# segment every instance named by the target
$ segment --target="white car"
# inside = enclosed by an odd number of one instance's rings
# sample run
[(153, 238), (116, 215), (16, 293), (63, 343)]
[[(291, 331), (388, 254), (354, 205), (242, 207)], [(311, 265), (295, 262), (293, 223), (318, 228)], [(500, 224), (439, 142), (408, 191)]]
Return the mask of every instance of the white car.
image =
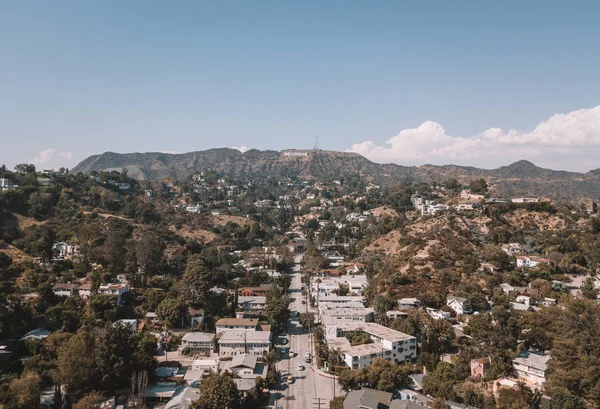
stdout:
[(289, 350), (289, 355), (290, 357), (294, 357), (295, 356), (294, 353), (293, 349), (291, 347)]
[(302, 365), (298, 365), (298, 370), (300, 371), (302, 371), (306, 368)]

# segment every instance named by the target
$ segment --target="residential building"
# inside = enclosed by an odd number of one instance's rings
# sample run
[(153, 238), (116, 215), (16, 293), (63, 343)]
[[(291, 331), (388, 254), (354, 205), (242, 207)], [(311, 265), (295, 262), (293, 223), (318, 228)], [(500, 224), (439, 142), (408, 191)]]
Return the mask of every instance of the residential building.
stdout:
[(189, 328), (190, 327), (191, 328), (201, 324), (204, 318), (204, 310), (202, 309), (195, 309), (197, 308), (188, 307)]
[(525, 252), (523, 246), (519, 243), (509, 243), (507, 244), (503, 244), (501, 247), (502, 251), (510, 255), (514, 255)]
[(448, 296), (447, 299), (447, 306), (454, 310), (458, 315), (467, 314), (471, 314), (473, 311), (471, 304), (469, 300), (463, 297)]
[(451, 318), (451, 314), (449, 312), (435, 309), (431, 308), (426, 308), (426, 312), (434, 319), (437, 320), (447, 320)]
[(321, 321), (325, 323), (338, 321), (340, 320), (344, 321), (369, 322), (374, 322), (374, 309), (362, 306), (360, 307), (351, 307), (341, 306), (343, 307), (329, 306), (324, 306), (320, 307)]
[[(392, 406), (389, 408), (399, 409), (405, 407), (399, 402), (406, 401), (415, 403), (423, 407), (429, 407), (433, 404), (434, 400), (431, 398), (423, 394), (413, 390), (406, 388), (401, 388), (394, 391), (394, 395), (397, 399), (392, 401)], [(407, 406), (407, 408), (412, 409), (414, 405)]]
[(334, 295), (324, 296), (317, 294), (317, 304), (321, 307), (322, 303), (335, 304), (344, 305), (342, 304), (358, 303), (363, 304), (363, 296), (340, 296)]
[(392, 319), (402, 318), (406, 318), (408, 317), (408, 313), (402, 311), (392, 310), (391, 310), (386, 312), (386, 316)]
[(105, 295), (115, 295), (120, 296), (125, 293), (129, 291), (129, 287), (127, 284), (113, 283), (106, 284), (101, 284), (98, 290), (98, 294)]
[(266, 378), (267, 367), (266, 363), (258, 361), (257, 355), (242, 354), (234, 356), (230, 361), (221, 361), (221, 369), (240, 377), (254, 380), (258, 376)]
[(389, 409), (392, 401), (392, 395), (393, 394), (377, 390), (366, 388), (362, 388), (362, 389), (349, 392), (343, 402), (343, 409)]
[(543, 264), (544, 265), (554, 265), (554, 262), (552, 260), (545, 258), (533, 256), (517, 256), (517, 267), (524, 267), (533, 268)]
[(396, 302), (398, 302), (398, 306), (401, 308), (419, 308), (421, 304), (419, 300), (416, 298), (401, 298)]
[(425, 407), (413, 401), (409, 400), (403, 400), (397, 399), (392, 401), (389, 407), (389, 409), (422, 409)]
[(9, 179), (4, 178), (0, 178), (0, 191), (5, 191), (14, 190), (12, 189), (18, 188), (18, 186), (13, 184), (13, 182)]
[(45, 329), (38, 328), (28, 332), (20, 338), (20, 342), (28, 339), (32, 339), (38, 341), (40, 341), (48, 337), (51, 333), (51, 332)]
[(217, 321), (215, 325), (217, 333), (222, 332), (228, 330), (248, 330), (255, 331), (257, 328), (258, 320), (253, 318), (222, 318)]
[(238, 330), (232, 329), (234, 330), (229, 330), (223, 331), (218, 341), (219, 349), (219, 356), (233, 356), (242, 354), (259, 355), (266, 355), (270, 349), (271, 343), (271, 331)]
[(181, 348), (189, 350), (191, 354), (202, 354), (208, 356), (214, 352), (215, 346), (215, 334), (198, 332), (187, 333), (187, 334), (183, 336)]
[(92, 287), (92, 283), (90, 282), (84, 282), (83, 284), (79, 285), (78, 289), (78, 293), (81, 298), (84, 299), (88, 299), (91, 295)]
[(529, 197), (519, 197), (515, 198), (512, 198), (511, 201), (513, 203), (536, 203), (540, 201), (539, 198)]
[(53, 243), (52, 250), (54, 259), (64, 259), (79, 253), (80, 249), (80, 245), (72, 245), (68, 243), (64, 242)]
[(524, 351), (512, 361), (516, 376), (527, 383), (531, 389), (541, 389), (546, 379), (546, 373), (548, 368), (547, 363), (552, 357), (548, 354), (530, 351)]
[(70, 283), (58, 283), (53, 286), (52, 290), (55, 295), (59, 296), (68, 297), (76, 295), (77, 293), (78, 286), (76, 284)]
[(470, 363), (471, 373), (471, 378), (481, 378), (481, 379), (485, 378), (485, 373), (490, 367), (491, 363), (491, 359), (488, 357), (477, 359), (472, 359)]
[(266, 296), (238, 296), (238, 306), (245, 311), (260, 311), (265, 309), (266, 303)]
[(239, 296), (248, 296), (246, 297), (255, 296), (259, 296), (266, 297), (267, 294), (270, 287), (264, 287), (260, 286), (262, 287), (245, 287), (240, 289), (239, 292)]
[(138, 324), (138, 320), (136, 319), (120, 319), (113, 323), (113, 327), (121, 326), (126, 328), (130, 330), (133, 335), (137, 332)]
[[(374, 323), (366, 323), (345, 321), (343, 322), (337, 322), (325, 325), (325, 329), (326, 341), (329, 348), (339, 350), (343, 360), (348, 367), (356, 369), (369, 366), (374, 358), (380, 358), (398, 363), (411, 362), (417, 357), (416, 342), (415, 337), (391, 329)], [(371, 342), (366, 344), (352, 346), (344, 334), (350, 331), (356, 332), (358, 331), (368, 334)]]
[(200, 398), (200, 393), (199, 388), (188, 386), (178, 388), (164, 407), (164, 409), (187, 409), (191, 407), (194, 402)]

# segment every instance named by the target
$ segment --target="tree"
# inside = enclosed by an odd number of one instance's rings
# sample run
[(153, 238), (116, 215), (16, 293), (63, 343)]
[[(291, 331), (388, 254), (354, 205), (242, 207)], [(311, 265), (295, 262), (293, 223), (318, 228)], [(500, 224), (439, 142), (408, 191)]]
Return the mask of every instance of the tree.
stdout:
[(346, 397), (347, 396), (335, 396), (329, 403), (329, 409), (343, 409), (343, 404)]
[(123, 389), (130, 386), (130, 378), (134, 371), (135, 366), (134, 353), (134, 347), (131, 341), (131, 330), (127, 327), (119, 325), (115, 326), (109, 324), (105, 328), (97, 343), (96, 352), (96, 366), (99, 372), (101, 386), (105, 392), (112, 395), (116, 389)]
[(150, 275), (156, 273), (163, 258), (163, 254), (165, 246), (163, 240), (151, 233), (144, 233), (140, 239), (136, 244), (136, 249), (137, 262), (146, 274)]
[(191, 409), (238, 409), (241, 405), (240, 396), (236, 385), (230, 375), (226, 374), (217, 374), (204, 379), (200, 385), (200, 399), (191, 406)]
[(470, 191), (475, 194), (486, 194), (488, 191), (488, 185), (485, 179), (481, 178), (477, 179), (475, 179), (470, 182), (469, 187)]
[(95, 338), (92, 334), (84, 330), (80, 330), (77, 334), (72, 337), (59, 349), (58, 356), (58, 366), (61, 382), (67, 385), (66, 393), (76, 399), (92, 388), (97, 384), (97, 374), (95, 360), (96, 347)]
[(40, 376), (33, 372), (26, 372), (21, 377), (14, 380), (10, 383), (10, 392), (13, 398), (16, 402), (19, 408), (27, 409), (32, 408), (39, 408), (39, 403), (41, 388)]
[(313, 312), (306, 312), (300, 314), (299, 322), (302, 327), (307, 330), (308, 330), (314, 326), (315, 322), (315, 316)]
[(436, 398), (431, 407), (431, 409), (451, 409), (449, 405), (447, 404), (446, 403), (444, 399), (438, 398)]
[(24, 173), (28, 174), (37, 172), (36, 171), (36, 169), (35, 165), (31, 164), (27, 164), (23, 163), (24, 164), (17, 164), (14, 168), (17, 173)]
[(289, 308), (290, 300), (288, 296), (281, 287), (275, 285), (268, 291), (266, 303), (266, 311), (269, 323), (274, 333), (281, 333), (285, 328), (291, 314)]
[(71, 407), (74, 409), (100, 409), (101, 405), (99, 404), (107, 399), (100, 393), (95, 391), (92, 391), (83, 397), (76, 403)]
[(158, 306), (156, 312), (159, 319), (162, 322), (169, 328), (176, 328), (181, 326), (182, 321), (184, 314), (184, 307), (178, 299), (174, 298), (165, 298)]

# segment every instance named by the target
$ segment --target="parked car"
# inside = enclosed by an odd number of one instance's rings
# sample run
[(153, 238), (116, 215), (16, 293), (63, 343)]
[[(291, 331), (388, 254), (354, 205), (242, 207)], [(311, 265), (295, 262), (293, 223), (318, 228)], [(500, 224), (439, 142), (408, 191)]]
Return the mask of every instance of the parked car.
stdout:
[(302, 371), (306, 368), (302, 365), (298, 365), (298, 370), (300, 371)]
[(282, 346), (281, 351), (282, 354), (286, 354), (287, 352), (287, 348), (283, 347)]
[(289, 374), (287, 381), (288, 384), (292, 384), (293, 382), (293, 377), (290, 375)]
[(308, 363), (312, 362), (311, 361), (311, 359), (312, 358), (309, 357), (305, 358), (305, 362)]
[(289, 342), (287, 338), (281, 338), (281, 344), (285, 345)]

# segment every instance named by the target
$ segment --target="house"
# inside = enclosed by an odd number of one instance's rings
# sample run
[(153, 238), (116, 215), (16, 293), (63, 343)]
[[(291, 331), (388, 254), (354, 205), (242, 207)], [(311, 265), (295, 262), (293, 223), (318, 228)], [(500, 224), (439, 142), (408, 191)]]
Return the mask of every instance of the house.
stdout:
[(266, 303), (266, 296), (238, 296), (238, 306), (245, 311), (260, 311), (265, 309)]
[(455, 311), (457, 315), (467, 314), (471, 314), (473, 311), (471, 304), (469, 300), (463, 297), (448, 296), (447, 299), (447, 304), (451, 309)]
[(18, 188), (18, 186), (13, 184), (13, 182), (9, 179), (4, 178), (0, 178), (0, 191), (7, 191), (12, 190), (16, 188)]
[(175, 391), (171, 398), (164, 407), (164, 409), (187, 409), (192, 406), (193, 403), (198, 400), (200, 396), (200, 392), (198, 388), (189, 386), (181, 387)]
[(325, 303), (330, 304), (339, 304), (340, 306), (346, 304), (346, 305), (351, 304), (358, 303), (363, 304), (363, 296), (338, 296), (336, 295), (322, 296), (317, 293), (317, 303), (319, 307)]
[[(329, 348), (339, 351), (344, 362), (349, 368), (356, 369), (369, 366), (374, 358), (380, 358), (397, 363), (413, 362), (417, 357), (416, 342), (416, 338), (410, 335), (373, 323), (365, 323), (350, 321), (335, 322), (325, 325), (325, 331), (326, 341)], [(371, 342), (366, 344), (356, 345), (351, 344), (344, 334), (349, 332), (361, 332), (367, 334)]]
[(76, 284), (68, 283), (58, 283), (53, 286), (52, 290), (55, 295), (64, 297), (68, 297), (76, 295), (77, 293), (78, 286)]
[(415, 391), (422, 391), (423, 387), (423, 380), (425, 376), (425, 374), (414, 374), (409, 376), (409, 388), (410, 388)]
[(271, 344), (271, 331), (262, 331), (235, 329), (228, 330), (223, 331), (218, 341), (219, 349), (219, 356), (234, 356), (242, 354), (261, 355), (266, 355), (269, 351)]
[(424, 406), (416, 402), (409, 400), (403, 400), (397, 399), (392, 401), (389, 407), (389, 409), (422, 409), (425, 407)]
[(426, 308), (426, 311), (433, 319), (438, 320), (448, 320), (451, 318), (451, 314), (449, 312), (435, 309), (431, 308), (427, 307), (429, 308)]
[(471, 377), (474, 378), (481, 378), (481, 379), (485, 378), (485, 373), (490, 367), (491, 363), (491, 359), (488, 357), (477, 359), (472, 359), (470, 363), (471, 371)]
[(90, 282), (85, 282), (78, 287), (78, 291), (79, 295), (82, 299), (86, 299), (90, 298), (92, 290), (92, 283)]
[(190, 307), (188, 307), (189, 328), (190, 327), (191, 328), (201, 324), (204, 318), (204, 310), (202, 309), (197, 309)]
[(399, 403), (403, 401), (408, 401), (417, 404), (421, 407), (430, 407), (435, 400), (421, 393), (412, 390), (407, 388), (401, 388), (394, 391), (394, 396), (398, 399), (392, 401), (392, 405), (389, 409), (395, 408), (397, 409), (406, 407), (407, 408), (412, 409), (415, 405), (407, 406), (403, 406)]
[(40, 341), (48, 337), (51, 333), (51, 332), (45, 329), (38, 328), (28, 332), (18, 340), (23, 341), (31, 339), (33, 340)]
[(420, 301), (416, 298), (402, 298), (398, 299), (398, 306), (401, 308), (419, 308), (420, 306)]
[(125, 293), (129, 291), (129, 287), (127, 284), (113, 283), (106, 284), (101, 284), (98, 290), (98, 294), (105, 295), (113, 295), (120, 296)]
[(80, 250), (80, 245), (72, 245), (68, 243), (64, 242), (53, 243), (52, 247), (53, 257), (56, 259), (64, 259), (74, 255), (78, 254)]
[(501, 246), (502, 251), (510, 255), (515, 255), (524, 252), (524, 250), (523, 246), (519, 243), (509, 243)]
[(202, 354), (208, 356), (214, 352), (215, 346), (215, 334), (199, 332), (188, 333), (183, 336), (182, 341), (181, 350), (186, 349), (192, 354)]
[(266, 297), (267, 293), (270, 288), (270, 284), (269, 286), (263, 287), (264, 286), (256, 287), (244, 287), (239, 290), (239, 296), (246, 296), (244, 297), (257, 296)]
[(532, 256), (517, 256), (517, 267), (523, 267), (532, 268), (536, 267), (540, 265), (548, 265), (553, 266), (554, 262), (550, 259)]
[(539, 198), (529, 197), (515, 197), (517, 198), (512, 198), (511, 201), (513, 203), (536, 203), (540, 201)]
[(121, 319), (119, 320), (118, 320), (113, 323), (113, 327), (121, 326), (129, 329), (130, 330), (132, 334), (136, 334), (138, 325), (138, 320), (136, 319)]
[(230, 361), (222, 361), (222, 370), (226, 371), (239, 377), (253, 380), (258, 376), (266, 378), (267, 367), (266, 363), (259, 361), (257, 355), (242, 354), (234, 356)]
[(325, 323), (329, 323), (341, 320), (355, 321), (360, 322), (374, 322), (374, 309), (372, 308), (362, 306), (356, 307), (323, 305), (320, 307), (321, 317), (321, 321)]
[(504, 283), (500, 284), (500, 288), (501, 288), (503, 293), (508, 295), (514, 293), (526, 293), (528, 289), (526, 288), (528, 287), (516, 287), (511, 285), (507, 283)]
[(145, 319), (150, 322), (154, 323), (159, 321), (157, 314), (154, 312), (147, 312), (145, 316)]
[(343, 409), (389, 409), (392, 401), (392, 395), (393, 394), (377, 390), (366, 388), (362, 388), (362, 389), (349, 392), (343, 402)]
[(215, 325), (217, 333), (223, 332), (227, 330), (246, 330), (253, 331), (257, 330), (258, 320), (253, 318), (222, 318), (217, 321)]
[(478, 206), (478, 202), (459, 202), (454, 206), (457, 211), (472, 211), (476, 210)]
[(393, 310), (391, 310), (386, 312), (386, 316), (389, 318), (393, 319), (402, 318), (406, 318), (408, 317), (408, 313), (401, 311)]
[(552, 357), (548, 354), (530, 351), (525, 351), (520, 354), (512, 361), (515, 374), (518, 378), (526, 382), (531, 389), (541, 389), (546, 379), (546, 375), (548, 367), (547, 364)]

